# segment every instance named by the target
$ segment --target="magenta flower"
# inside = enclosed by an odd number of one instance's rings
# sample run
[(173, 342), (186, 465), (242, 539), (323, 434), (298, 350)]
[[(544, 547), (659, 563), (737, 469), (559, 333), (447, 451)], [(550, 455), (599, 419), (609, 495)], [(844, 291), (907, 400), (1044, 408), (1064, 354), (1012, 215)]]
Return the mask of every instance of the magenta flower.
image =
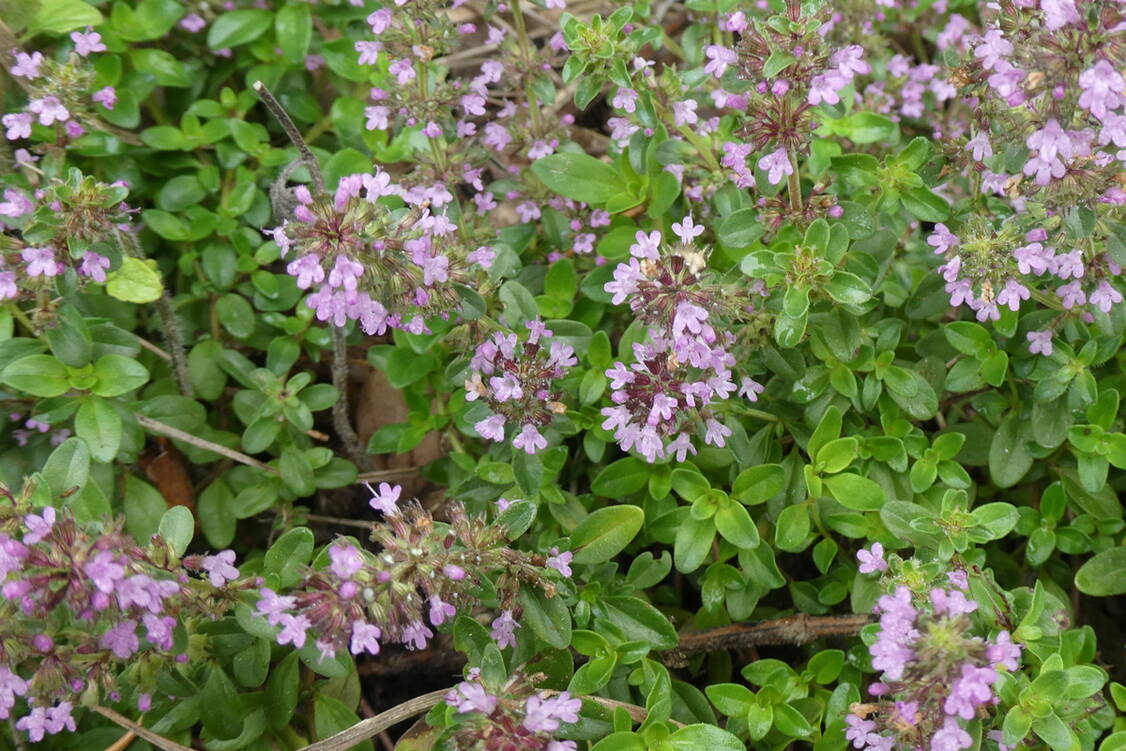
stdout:
[(23, 544), (28, 545), (37, 543), (50, 534), (56, 519), (56, 510), (52, 507), (48, 506), (43, 508), (41, 515), (29, 514), (24, 518), (24, 524), (28, 530), (23, 537)]
[(296, 648), (300, 648), (304, 646), (306, 639), (306, 633), (311, 624), (307, 618), (303, 615), (294, 616), (289, 614), (282, 614), (278, 620), (282, 628), (277, 636), (277, 640), (280, 645), (291, 644)]
[(95, 281), (100, 283), (105, 282), (107, 277), (106, 272), (110, 265), (110, 260), (106, 257), (92, 251), (85, 251), (81, 262), (78, 269), (79, 274), (89, 277)]
[(940, 222), (935, 225), (935, 231), (927, 237), (927, 243), (936, 249), (933, 251), (937, 254), (943, 254), (959, 244), (959, 238), (951, 232), (945, 224)]
[(988, 703), (993, 699), (992, 685), (997, 679), (996, 671), (991, 668), (981, 668), (968, 664), (963, 664), (960, 677), (955, 680), (942, 708), (948, 715), (957, 716), (964, 720), (971, 720), (975, 716), (977, 707)]
[(550, 555), (546, 560), (545, 565), (558, 571), (565, 576), (569, 577), (573, 574), (570, 565), (573, 558), (573, 553), (569, 551), (560, 553), (558, 548), (553, 547), (550, 551)]
[(476, 682), (466, 681), (459, 684), (448, 692), (444, 698), (446, 703), (452, 706), (460, 713), (479, 712), (487, 715), (493, 712), (497, 704), (497, 698), (487, 693), (483, 686)]
[(432, 624), (436, 627), (442, 625), (447, 619), (456, 615), (456, 608), (452, 605), (444, 601), (436, 595), (432, 595), (429, 601), (430, 606), (429, 617)]
[(717, 78), (721, 78), (728, 67), (734, 65), (738, 62), (738, 55), (734, 50), (720, 45), (709, 45), (705, 47), (705, 56), (709, 61), (703, 70)]

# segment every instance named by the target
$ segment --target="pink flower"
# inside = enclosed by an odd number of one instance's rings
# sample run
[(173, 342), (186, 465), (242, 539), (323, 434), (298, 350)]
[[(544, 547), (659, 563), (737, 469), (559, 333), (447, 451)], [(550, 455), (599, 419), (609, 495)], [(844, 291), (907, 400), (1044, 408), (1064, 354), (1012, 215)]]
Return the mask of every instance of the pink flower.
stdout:
[(514, 447), (523, 450), (528, 454), (534, 454), (547, 447), (547, 441), (533, 425), (529, 424), (525, 424), (520, 432), (512, 441)]
[(354, 620), (352, 626), (350, 645), (351, 654), (359, 654), (365, 651), (373, 655), (379, 654), (380, 648), (378, 640), (382, 635), (381, 630), (376, 626), (360, 620)]
[(47, 96), (40, 99), (31, 100), (28, 105), (28, 111), (37, 114), (40, 125), (49, 126), (56, 122), (63, 122), (69, 119), (70, 113), (55, 96)]
[(726, 70), (728, 66), (736, 64), (738, 60), (738, 55), (734, 50), (720, 45), (709, 45), (705, 47), (705, 56), (709, 61), (705, 66), (704, 71), (710, 74), (717, 78), (721, 78)]
[(398, 514), (399, 510), (397, 505), (402, 489), (401, 485), (392, 485), (383, 481), (378, 487), (378, 492), (369, 483), (365, 483), (368, 489), (374, 495), (369, 501), (369, 505), (374, 509), (381, 512), (386, 515)]
[(41, 74), (39, 67), (43, 61), (43, 56), (40, 52), (36, 51), (31, 54), (20, 52), (15, 53), (16, 63), (9, 70), (12, 76), (30, 79), (38, 78)]
[(885, 571), (888, 569), (888, 565), (884, 559), (884, 550), (883, 545), (877, 542), (871, 546), (870, 550), (862, 549), (857, 552), (857, 558), (860, 562), (859, 569), (859, 573), (866, 574)]
[(29, 514), (24, 517), (24, 524), (28, 531), (22, 539), (24, 545), (31, 545), (39, 542), (51, 533), (56, 517), (56, 512), (53, 507), (47, 506), (42, 509), (41, 515)]
[(511, 611), (505, 610), (492, 622), (491, 636), (502, 649), (516, 644), (515, 629), (521, 626), (513, 617)]
[(959, 244), (959, 238), (951, 232), (944, 223), (939, 222), (935, 226), (935, 231), (927, 237), (927, 243), (933, 247), (936, 254), (943, 254)]
[(382, 50), (383, 44), (377, 41), (361, 40), (354, 43), (354, 49), (359, 53), (358, 64), (365, 65), (375, 65), (378, 61), (378, 53)]
[(550, 554), (546, 560), (545, 565), (558, 571), (565, 576), (569, 577), (573, 574), (570, 565), (573, 558), (573, 553), (569, 551), (560, 553), (558, 549), (553, 547), (550, 551)]
[(107, 630), (99, 640), (99, 644), (102, 648), (110, 650), (114, 656), (120, 659), (128, 659), (139, 650), (140, 645), (136, 630), (137, 622), (133, 620), (126, 620)]
[(356, 547), (346, 542), (341, 541), (331, 546), (328, 552), (331, 560), (330, 569), (341, 579), (349, 580), (363, 565), (363, 556)]
[(779, 184), (785, 177), (793, 174), (793, 167), (787, 151), (783, 148), (779, 148), (773, 152), (764, 156), (758, 161), (757, 165), (760, 169), (768, 172), (768, 181), (773, 185)]
[(93, 31), (88, 27), (85, 33), (75, 31), (70, 33), (70, 38), (75, 42), (75, 51), (80, 57), (85, 57), (94, 52), (103, 52), (107, 49), (98, 32)]
[(31, 134), (31, 127), (34, 121), (34, 117), (29, 113), (11, 113), (3, 115), (0, 121), (7, 130), (5, 135), (8, 140), (16, 140), (22, 138), (29, 138)]
[(228, 581), (235, 581), (239, 575), (239, 570), (233, 565), (236, 556), (234, 550), (225, 550), (216, 554), (203, 557), (200, 568), (208, 572), (211, 584), (216, 587), (221, 587)]
[(445, 602), (436, 595), (432, 595), (429, 600), (430, 606), (429, 616), (431, 623), (435, 626), (441, 626), (447, 619), (456, 615), (456, 609), (450, 604)]
[(681, 222), (672, 224), (673, 232), (685, 243), (691, 243), (693, 239), (703, 234), (706, 229), (701, 225), (694, 225), (692, 215), (688, 214)]

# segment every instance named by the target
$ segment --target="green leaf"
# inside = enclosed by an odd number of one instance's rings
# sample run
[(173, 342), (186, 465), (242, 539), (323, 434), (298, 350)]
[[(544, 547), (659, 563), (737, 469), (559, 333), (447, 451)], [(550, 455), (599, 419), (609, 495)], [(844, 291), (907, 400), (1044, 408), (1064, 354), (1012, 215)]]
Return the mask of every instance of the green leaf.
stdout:
[[(324, 739), (349, 728), (355, 725), (360, 721), (358, 716), (340, 701), (327, 695), (318, 692), (314, 702), (315, 731), (318, 738)], [(353, 751), (373, 751), (374, 746), (371, 740), (365, 740), (348, 747)]]
[(111, 462), (117, 454), (121, 444), (123, 434), (121, 417), (115, 409), (101, 398), (91, 397), (82, 401), (75, 417), (75, 431), (77, 436), (86, 442), (91, 454), (96, 461), (103, 463)]
[(713, 725), (701, 723), (684, 726), (673, 733), (666, 739), (665, 744), (674, 751), (699, 751), (703, 749), (710, 751), (745, 751), (745, 745), (734, 735), (727, 731)]
[(73, 437), (62, 442), (51, 454), (43, 468), (42, 475), (49, 485), (53, 496), (57, 497), (81, 487), (87, 482), (90, 468), (90, 452), (85, 442), (81, 438)]
[(294, 586), (301, 578), (303, 569), (308, 565), (314, 546), (314, 534), (306, 527), (296, 527), (286, 532), (274, 542), (267, 551), (264, 558), (264, 573), (278, 575), (280, 587), (286, 588)]
[(278, 45), (290, 63), (303, 63), (307, 54), (312, 34), (311, 12), (308, 5), (302, 3), (287, 5), (278, 10), (275, 19), (275, 32)]
[(520, 590), (519, 597), (523, 610), (523, 622), (527, 624), (537, 636), (555, 648), (566, 649), (571, 643), (571, 617), (568, 608), (559, 595), (549, 598), (538, 588), (533, 586), (522, 586)]
[(989, 452), (989, 469), (994, 484), (1001, 488), (1011, 487), (1021, 480), (1032, 466), (1033, 458), (1028, 449), (1028, 423), (1019, 419), (1015, 414), (1010, 414), (1001, 423), (993, 437)]
[(678, 642), (677, 632), (665, 617), (653, 606), (635, 597), (621, 596), (611, 596), (600, 599), (599, 604), (604, 611), (608, 620), (623, 631), (628, 640), (645, 641), (653, 650), (665, 650), (674, 648)]
[(751, 208), (737, 210), (722, 220), (717, 229), (717, 237), (720, 243), (728, 247), (737, 249), (749, 247), (763, 235), (765, 228), (758, 220), (758, 211)]
[(149, 380), (149, 372), (141, 363), (134, 359), (115, 354), (102, 355), (94, 364), (93, 371), (96, 381), (90, 390), (95, 395), (105, 397), (119, 396), (140, 387)]
[(867, 478), (851, 473), (845, 473), (824, 478), (824, 483), (834, 498), (840, 503), (847, 508), (859, 511), (875, 511), (881, 508), (886, 498), (883, 488), (877, 483)]
[(48, 398), (59, 396), (67, 392), (70, 388), (67, 368), (55, 357), (43, 354), (38, 354), (21, 358), (11, 363), (0, 373), (0, 377), (6, 385), (29, 395)]
[(949, 206), (945, 199), (924, 187), (917, 187), (909, 190), (902, 194), (902, 201), (905, 208), (918, 219), (931, 222), (937, 222), (945, 220), (949, 215)]
[(129, 256), (124, 256), (120, 268), (107, 274), (106, 291), (109, 295), (124, 302), (141, 303), (149, 303), (158, 299), (163, 291), (161, 279), (154, 262), (148, 262)]
[[(38, 10), (29, 22), (26, 34), (32, 36), (41, 33), (62, 34), (87, 27), (100, 25), (104, 20), (102, 14), (93, 6), (82, 0), (41, 0)], [(3, 16), (7, 20), (7, 11)]]
[(640, 490), (646, 486), (651, 470), (649, 466), (635, 457), (626, 457), (609, 465), (596, 476), (591, 487), (593, 493), (599, 496), (609, 498), (621, 498), (636, 492)]
[(126, 530), (141, 544), (145, 544), (158, 530), (161, 519), (168, 507), (164, 498), (152, 485), (133, 475), (126, 475), (125, 484), (124, 510), (126, 519)]
[(184, 506), (173, 506), (163, 514), (158, 525), (158, 532), (163, 539), (169, 543), (177, 556), (183, 556), (194, 535), (194, 519), (190, 510)]
[(757, 529), (745, 507), (740, 503), (730, 500), (721, 504), (714, 517), (715, 526), (719, 534), (738, 548), (755, 548), (760, 541)]
[(851, 273), (843, 271), (836, 271), (828, 282), (823, 286), (823, 290), (836, 302), (855, 305), (864, 303), (871, 298), (871, 290), (868, 284), (859, 277)]
[(568, 198), (585, 202), (589, 204), (601, 204), (620, 194), (627, 192), (626, 186), (619, 174), (613, 167), (589, 155), (567, 152), (560, 152), (542, 158), (532, 163), (532, 170), (545, 185), (555, 192)]
[(645, 515), (640, 507), (629, 505), (617, 505), (599, 509), (587, 516), (574, 530), (571, 535), (571, 546), (576, 550), (574, 561), (579, 564), (600, 563), (608, 560), (618, 553), (636, 536), (644, 521)]
[(299, 659), (296, 652), (290, 652), (271, 672), (267, 683), (265, 708), (267, 720), (271, 728), (280, 729), (286, 726), (292, 718), (299, 698)]
[(252, 41), (263, 34), (274, 23), (271, 11), (259, 9), (243, 9), (228, 12), (221, 15), (212, 23), (209, 29), (207, 39), (208, 46), (213, 50), (234, 47)]
[(229, 546), (234, 538), (236, 530), (236, 521), (233, 511), (233, 493), (225, 481), (221, 478), (214, 480), (200, 495), (197, 504), (200, 527), (209, 545), (214, 549), (223, 549)]
[(1115, 547), (1098, 553), (1083, 564), (1075, 575), (1075, 586), (1083, 593), (1094, 596), (1113, 596), (1126, 594), (1126, 547)]
[(200, 693), (201, 705), (201, 718), (206, 732), (216, 738), (225, 739), (237, 737), (242, 731), (244, 720), (244, 712), (234, 685), (220, 666), (213, 664), (209, 676)]
[(778, 517), (775, 530), (775, 544), (781, 550), (788, 552), (799, 552), (806, 547), (810, 529), (809, 509), (804, 503), (785, 507)]
[(737, 476), (732, 487), (731, 495), (744, 504), (751, 505), (762, 503), (774, 496), (784, 488), (786, 483), (786, 474), (784, 468), (777, 464), (764, 464), (746, 469)]

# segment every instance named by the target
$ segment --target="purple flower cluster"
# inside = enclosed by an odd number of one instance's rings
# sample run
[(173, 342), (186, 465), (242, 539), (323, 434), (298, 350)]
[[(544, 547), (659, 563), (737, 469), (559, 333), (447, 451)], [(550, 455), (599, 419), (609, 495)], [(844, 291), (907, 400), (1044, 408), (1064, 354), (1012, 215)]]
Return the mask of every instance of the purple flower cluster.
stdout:
[[(20, 499), (4, 515), (0, 537), (0, 637), (5, 645), (0, 670), (0, 719), (12, 717), (18, 697), (26, 697), (28, 712), (15, 723), (35, 743), (46, 735), (76, 728), (71, 712), (80, 695), (88, 691), (112, 695), (119, 686), (123, 671), (141, 659), (155, 666), (173, 662), (182, 656), (174, 652), (174, 629), (191, 618), (215, 619), (233, 600), (233, 591), (241, 586), (232, 551), (180, 560), (171, 558), (163, 541), (141, 547), (115, 523), (99, 534), (91, 534), (76, 522), (70, 511), (49, 506), (33, 509)], [(151, 684), (156, 674), (149, 670), (147, 681)], [(205, 571), (206, 579), (190, 575)], [(140, 685), (151, 692), (153, 685)]]
[[(965, 107), (947, 108), (961, 114), (940, 124), (934, 133), (959, 171), (971, 175), (970, 191), (1007, 199), (1013, 211), (997, 225), (994, 209), (981, 200), (973, 205), (980, 209), (951, 229), (940, 223), (927, 240), (947, 261), (940, 267), (952, 305), (967, 305), (980, 321), (998, 320), (1004, 307), (1015, 312), (1028, 302), (1060, 312), (1048, 328), (1026, 333), (1031, 353), (1052, 354), (1052, 331), (1068, 318), (1089, 322), (1124, 302), (1121, 262), (1110, 255), (1110, 227), (1126, 198), (1120, 179), (1126, 157), (1126, 80), (1121, 72), (1126, 60), (1120, 47), (1103, 42), (1126, 30), (1126, 15), (1119, 4), (1101, 2), (1092, 27), (1070, 0), (1036, 3), (1001, 3), (983, 13), (984, 27), (976, 30), (963, 16), (952, 15), (939, 40), (959, 65), (927, 72), (938, 101), (957, 97)], [(892, 59), (888, 73), (918, 77), (919, 67)], [(947, 187), (955, 199), (962, 186), (953, 183)], [(908, 112), (904, 104), (902, 114), (918, 118), (923, 110)], [(1014, 164), (1012, 154), (1027, 155)], [(1077, 212), (1089, 214), (1077, 223)]]
[(102, 128), (98, 120), (99, 109), (112, 110), (116, 103), (116, 92), (112, 86), (107, 86), (95, 91), (93, 87), (94, 77), (93, 69), (85, 60), (90, 54), (107, 51), (99, 33), (88, 28), (85, 32), (71, 32), (70, 38), (74, 45), (74, 52), (65, 63), (59, 63), (37, 51), (30, 53), (14, 52), (14, 62), (7, 71), (27, 93), (28, 99), (24, 112), (9, 112), (0, 117), (8, 141), (31, 138), (33, 126), (51, 127), (62, 125), (62, 135), (69, 139), (77, 139), (86, 133), (88, 128)]
[(518, 673), (501, 689), (492, 694), (482, 683), (479, 669), (469, 670), (468, 679), (457, 685), (446, 694), (445, 701), (461, 715), (457, 736), (460, 748), (474, 747), (473, 740), (486, 737), (490, 739), (489, 748), (517, 748), (529, 751), (576, 751), (576, 742), (556, 740), (552, 735), (565, 723), (578, 723), (582, 702), (565, 691), (560, 693), (541, 691), (519, 698), (528, 689), (522, 676)]
[(909, 588), (899, 585), (893, 593), (879, 598), (875, 611), (880, 615), (878, 635), (869, 648), (874, 669), (883, 673), (880, 680), (868, 686), (877, 703), (855, 706), (846, 718), (846, 737), (855, 749), (889, 751), (893, 748), (921, 748), (933, 751), (959, 751), (973, 745), (962, 723), (988, 715), (990, 708), (999, 702), (993, 691), (1000, 670), (1013, 671), (1019, 669), (1021, 649), (1004, 630), (989, 640), (973, 635), (972, 615), (979, 607), (959, 586), (965, 578), (952, 576), (953, 589), (933, 588), (924, 603), (918, 603)]
[(688, 454), (697, 452), (690, 438), (698, 425), (703, 428), (705, 443), (723, 447), (731, 431), (717, 419), (713, 408), (738, 391), (754, 402), (763, 387), (746, 377), (741, 388), (735, 385), (732, 369), (736, 360), (729, 350), (735, 339), (724, 327), (753, 309), (747, 289), (731, 289), (713, 280), (706, 270), (706, 257), (693, 243), (703, 230), (688, 217), (673, 226), (681, 241), (671, 249), (663, 245), (661, 232), (637, 232), (629, 261), (616, 266), (613, 280), (604, 286), (616, 305), (627, 301), (639, 320), (649, 326), (649, 343), (634, 343), (635, 362), (630, 365), (617, 361), (606, 373), (610, 380), (612, 407), (602, 408), (604, 430), (612, 430), (623, 450), (635, 449), (650, 462), (669, 455), (682, 462)]
[[(463, 244), (458, 226), (446, 215), (431, 212), (453, 201), (453, 196), (442, 183), (408, 188), (393, 182), (388, 174), (379, 169), (373, 174), (354, 174), (343, 177), (333, 195), (314, 195), (306, 186), (297, 186), (294, 219), (268, 231), (288, 261), (287, 272), (297, 279), (298, 288), (314, 290), (305, 301), (319, 319), (341, 326), (354, 319), (367, 334), (381, 334), (391, 327), (418, 334), (427, 331), (426, 319), (431, 316), (448, 316), (460, 302), (455, 283), (470, 281), (471, 267), (488, 268), (494, 257), (493, 250), (483, 246), (471, 249)], [(414, 207), (404, 215), (390, 207), (394, 202)]]
[(467, 401), (480, 400), (489, 406), (493, 414), (477, 421), (473, 427), (483, 437), (491, 441), (504, 441), (508, 426), (513, 446), (531, 455), (547, 448), (547, 440), (540, 430), (550, 424), (553, 417), (566, 411), (557, 383), (578, 362), (572, 346), (553, 338), (554, 334), (539, 320), (526, 322), (527, 336), (521, 341), (515, 333), (498, 332), (478, 346), (471, 361), (472, 372), (465, 384)]
[[(467, 593), (486, 572), (506, 571), (514, 588), (520, 581), (532, 583), (554, 593), (547, 568), (557, 568), (543, 558), (506, 549), (503, 530), (479, 520), (471, 520), (460, 506), (449, 507), (449, 530), (437, 531), (430, 516), (416, 503), (398, 505), (401, 488), (382, 482), (370, 504), (384, 514), (384, 523), (373, 527), (372, 537), (379, 545), (379, 553), (372, 555), (341, 539), (328, 547), (328, 567), (307, 571), (299, 585), (286, 595), (261, 586), (255, 612), (277, 630), (277, 643), (300, 648), (311, 642), (327, 660), (339, 652), (379, 654), (382, 643), (399, 643), (412, 650), (424, 649), (438, 628), (471, 602)], [(515, 643), (514, 631), (519, 625), (507, 609), (493, 622), (493, 636), (502, 647)], [(515, 601), (515, 590), (504, 594), (503, 601)]]

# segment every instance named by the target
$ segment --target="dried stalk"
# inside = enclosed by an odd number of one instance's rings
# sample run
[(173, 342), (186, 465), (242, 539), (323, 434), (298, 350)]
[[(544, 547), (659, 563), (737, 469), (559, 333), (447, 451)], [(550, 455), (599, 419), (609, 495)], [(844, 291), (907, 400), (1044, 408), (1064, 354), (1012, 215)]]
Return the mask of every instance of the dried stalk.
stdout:
[(248, 455), (194, 435), (140, 414), (134, 414), (135, 419), (143, 428), (212, 452), (279, 477), (281, 472)]
[(109, 708), (95, 705), (92, 709), (121, 727), (152, 744), (163, 751), (194, 751), (194, 749), (175, 742), (147, 729), (115, 711)]

